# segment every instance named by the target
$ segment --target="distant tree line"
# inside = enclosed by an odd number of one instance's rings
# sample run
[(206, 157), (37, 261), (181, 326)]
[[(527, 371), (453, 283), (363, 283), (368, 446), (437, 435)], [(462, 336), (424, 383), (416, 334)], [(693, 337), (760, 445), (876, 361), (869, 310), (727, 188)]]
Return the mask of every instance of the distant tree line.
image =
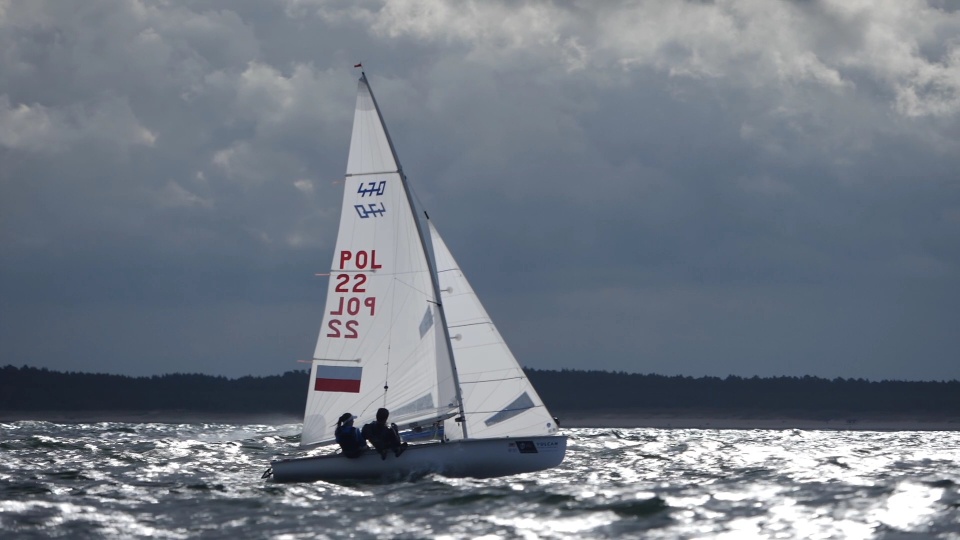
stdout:
[(932, 414), (960, 415), (960, 381), (939, 382), (875, 381), (842, 378), (828, 379), (809, 376), (797, 377), (745, 378), (737, 376), (719, 377), (693, 377), (572, 370), (553, 371), (528, 369), (527, 374), (549, 408), (556, 411), (587, 411), (707, 409), (727, 412), (784, 413), (830, 417), (833, 413)]
[[(567, 412), (701, 410), (822, 416), (849, 413), (960, 415), (960, 381), (937, 382), (873, 381), (858, 379), (803, 377), (746, 378), (731, 376), (724, 378), (671, 376), (598, 371), (527, 369), (526, 373), (549, 408), (560, 415)], [(225, 377), (195, 374), (174, 374), (146, 377), (52, 371), (40, 368), (7, 366), (0, 369), (0, 411), (179, 411), (228, 413), (301, 414), (304, 408), (308, 378), (307, 371), (290, 371), (281, 375), (230, 379)]]
[(29, 367), (6, 366), (0, 370), (0, 411), (66, 411), (89, 410), (120, 411), (152, 411), (177, 410), (197, 412), (250, 413), (293, 413), (302, 414), (305, 403), (308, 373), (304, 371), (290, 371), (281, 375), (258, 377), (248, 376), (235, 379), (201, 374), (174, 374), (146, 377), (54, 371)]

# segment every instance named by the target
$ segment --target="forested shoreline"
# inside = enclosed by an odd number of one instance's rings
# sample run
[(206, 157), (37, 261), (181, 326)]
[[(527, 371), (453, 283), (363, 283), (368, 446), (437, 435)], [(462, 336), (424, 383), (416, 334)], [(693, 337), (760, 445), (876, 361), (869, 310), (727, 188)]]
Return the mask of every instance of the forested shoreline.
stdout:
[[(527, 369), (527, 374), (548, 407), (556, 413), (680, 411), (706, 410), (723, 413), (825, 417), (855, 413), (881, 415), (960, 416), (960, 381), (929, 382), (869, 381), (862, 379), (827, 379), (815, 377), (692, 377), (596, 371)], [(303, 414), (308, 375), (308, 371), (292, 371), (274, 376), (230, 378), (198, 374), (173, 374), (145, 377), (57, 371), (24, 366), (19, 368), (9, 365), (0, 369), (0, 411), (183, 411), (200, 413)]]

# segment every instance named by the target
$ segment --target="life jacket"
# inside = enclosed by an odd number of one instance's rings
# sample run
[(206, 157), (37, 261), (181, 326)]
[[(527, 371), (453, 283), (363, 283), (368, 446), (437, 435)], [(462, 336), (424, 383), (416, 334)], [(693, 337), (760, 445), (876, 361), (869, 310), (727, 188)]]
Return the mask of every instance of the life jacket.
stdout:
[(355, 426), (340, 426), (335, 429), (335, 437), (336, 441), (340, 446), (343, 452), (346, 457), (358, 457), (367, 446), (363, 439), (359, 430)]
[(400, 439), (398, 435), (391, 426), (374, 421), (364, 425), (362, 432), (363, 438), (370, 442), (373, 446), (379, 450), (384, 449), (393, 449), (400, 446)]

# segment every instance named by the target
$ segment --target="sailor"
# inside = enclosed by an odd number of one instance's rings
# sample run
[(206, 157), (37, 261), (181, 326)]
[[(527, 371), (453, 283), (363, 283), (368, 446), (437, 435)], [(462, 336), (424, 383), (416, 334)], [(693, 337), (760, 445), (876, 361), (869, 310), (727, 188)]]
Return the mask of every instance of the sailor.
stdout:
[(362, 433), (363, 438), (370, 442), (380, 454), (382, 459), (386, 459), (387, 451), (391, 449), (398, 458), (407, 447), (407, 442), (402, 442), (396, 424), (391, 423), (388, 427), (387, 422), (389, 415), (389, 411), (385, 408), (379, 408), (376, 414), (376, 421), (367, 424), (363, 426)]
[(349, 458), (355, 458), (360, 456), (368, 447), (360, 430), (354, 426), (354, 416), (350, 413), (345, 413), (338, 419), (335, 434), (336, 442), (340, 445), (343, 455)]

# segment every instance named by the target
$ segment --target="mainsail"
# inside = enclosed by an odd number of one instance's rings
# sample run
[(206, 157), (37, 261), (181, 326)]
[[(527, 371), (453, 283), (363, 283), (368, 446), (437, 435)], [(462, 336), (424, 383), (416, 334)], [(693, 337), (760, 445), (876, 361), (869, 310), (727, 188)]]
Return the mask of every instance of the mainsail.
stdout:
[(331, 267), (325, 311), (312, 366), (301, 443), (302, 447), (332, 442), (336, 419), (346, 411), (364, 420), (372, 418), (379, 407), (391, 409), (391, 420), (402, 425), (429, 423), (459, 414), (459, 404), (446, 332), (424, 234), (425, 229), (413, 207), (396, 155), (365, 77), (360, 78), (345, 184), (338, 238)]

